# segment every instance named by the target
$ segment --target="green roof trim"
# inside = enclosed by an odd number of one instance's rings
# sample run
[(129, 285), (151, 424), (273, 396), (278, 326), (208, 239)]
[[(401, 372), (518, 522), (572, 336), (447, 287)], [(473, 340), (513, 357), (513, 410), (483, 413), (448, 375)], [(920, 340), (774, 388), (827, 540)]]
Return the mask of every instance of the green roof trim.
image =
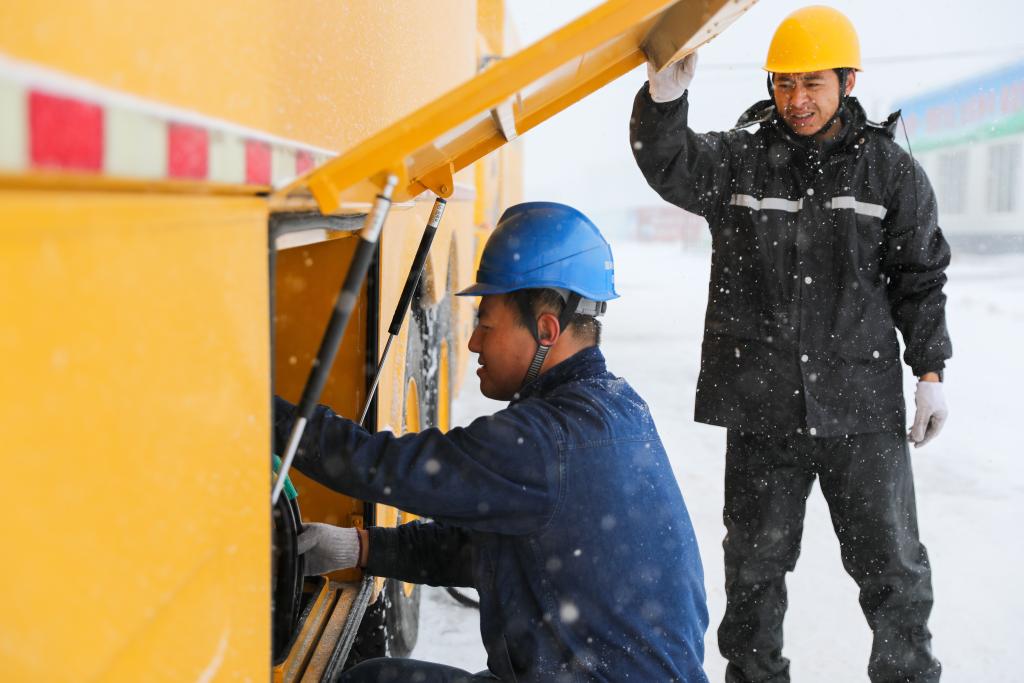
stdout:
[[(1024, 132), (1024, 111), (1003, 119), (974, 128), (957, 132), (947, 136), (915, 140), (911, 142), (914, 152), (923, 152), (963, 145), (988, 141)], [(900, 140), (900, 144), (905, 146), (906, 140)]]

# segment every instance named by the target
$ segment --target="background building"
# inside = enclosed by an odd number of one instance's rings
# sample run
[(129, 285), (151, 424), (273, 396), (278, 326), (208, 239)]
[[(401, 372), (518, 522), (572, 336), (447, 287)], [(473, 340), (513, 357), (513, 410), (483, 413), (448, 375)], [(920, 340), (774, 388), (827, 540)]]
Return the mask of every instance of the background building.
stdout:
[(1024, 136), (1024, 60), (921, 95), (897, 104), (903, 112), (912, 151), (930, 176), (938, 198), (941, 226), (953, 246), (983, 252), (1024, 251), (1024, 178), (1021, 171)]

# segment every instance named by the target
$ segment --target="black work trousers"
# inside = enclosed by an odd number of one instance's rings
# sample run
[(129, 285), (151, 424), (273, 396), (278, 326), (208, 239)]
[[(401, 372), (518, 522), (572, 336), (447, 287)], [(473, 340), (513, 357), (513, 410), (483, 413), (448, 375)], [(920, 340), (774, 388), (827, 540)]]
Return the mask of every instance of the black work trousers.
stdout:
[(338, 679), (339, 683), (494, 683), (500, 680), (488, 672), (476, 674), (441, 664), (410, 659), (388, 658), (377, 658), (367, 660), (344, 672)]
[(717, 635), (721, 652), (728, 661), (726, 683), (789, 683), (789, 660), (782, 656), (784, 615), (787, 607), (786, 574), (794, 569), (799, 555), (806, 501), (817, 476), (840, 544), (843, 566), (860, 587), (859, 601), (874, 637), (867, 673), (874, 683), (938, 681), (942, 667), (931, 653), (931, 635), (926, 624), (932, 605), (931, 572), (926, 550), (919, 540), (912, 471), (906, 437), (901, 433), (862, 434), (818, 439), (805, 434), (778, 437), (729, 431), (726, 459), (724, 523), (728, 532), (724, 541), (727, 607)]

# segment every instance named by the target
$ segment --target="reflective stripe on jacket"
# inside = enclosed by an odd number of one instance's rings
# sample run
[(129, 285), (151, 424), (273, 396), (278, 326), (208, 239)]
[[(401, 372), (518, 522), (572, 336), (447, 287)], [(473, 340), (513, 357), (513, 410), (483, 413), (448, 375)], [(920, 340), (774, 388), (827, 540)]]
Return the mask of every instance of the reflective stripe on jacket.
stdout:
[[(703, 683), (703, 639), (708, 621), (702, 567), (692, 524), (648, 407), (625, 381), (607, 372), (601, 351), (595, 347), (579, 352), (534, 380), (508, 408), (446, 433), (433, 429), (398, 437), (386, 431), (371, 434), (320, 405), (303, 436), (294, 466), (304, 474), (338, 492), (390, 505), (437, 521), (371, 531), (369, 569), (375, 574), (435, 585), (472, 585), (479, 591), (481, 630), (490, 670), (504, 681), (532, 682), (565, 680), (577, 682), (676, 681)], [(278, 398), (275, 404), (275, 443), (285, 445), (295, 408)]]
[(917, 375), (943, 368), (952, 351), (945, 323), (943, 284), (951, 252), (937, 224), (935, 196), (924, 172), (892, 139), (895, 115), (883, 125), (870, 123), (856, 99), (847, 98), (843, 129), (837, 139), (824, 145), (791, 134), (767, 101), (750, 108), (740, 124), (760, 124), (758, 129), (699, 134), (687, 127), (688, 95), (669, 103), (653, 103), (645, 85), (636, 97), (630, 126), (634, 156), (648, 183), (666, 200), (707, 219), (712, 233), (713, 252), (695, 419), (746, 432), (779, 433), (806, 429), (819, 436), (899, 430), (906, 427), (897, 327), (906, 343), (904, 359)]

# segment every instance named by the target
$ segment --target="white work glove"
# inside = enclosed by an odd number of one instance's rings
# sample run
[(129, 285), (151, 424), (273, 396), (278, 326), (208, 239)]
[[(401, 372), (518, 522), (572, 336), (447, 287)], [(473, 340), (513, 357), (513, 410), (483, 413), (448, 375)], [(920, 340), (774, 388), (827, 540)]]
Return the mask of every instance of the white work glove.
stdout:
[(693, 79), (697, 63), (697, 53), (694, 51), (681, 60), (667, 67), (660, 72), (656, 72), (652, 65), (648, 62), (647, 69), (650, 95), (653, 101), (658, 103), (672, 101), (680, 98), (689, 87)]
[(358, 532), (355, 528), (341, 527), (319, 523), (304, 524), (304, 529), (297, 539), (298, 553), (306, 556), (305, 575), (316, 576), (339, 570), (357, 567), (361, 548)]
[(918, 381), (915, 394), (916, 414), (908, 436), (909, 440), (915, 444), (915, 448), (921, 447), (936, 437), (941, 430), (948, 416), (948, 410), (944, 396), (942, 382)]

